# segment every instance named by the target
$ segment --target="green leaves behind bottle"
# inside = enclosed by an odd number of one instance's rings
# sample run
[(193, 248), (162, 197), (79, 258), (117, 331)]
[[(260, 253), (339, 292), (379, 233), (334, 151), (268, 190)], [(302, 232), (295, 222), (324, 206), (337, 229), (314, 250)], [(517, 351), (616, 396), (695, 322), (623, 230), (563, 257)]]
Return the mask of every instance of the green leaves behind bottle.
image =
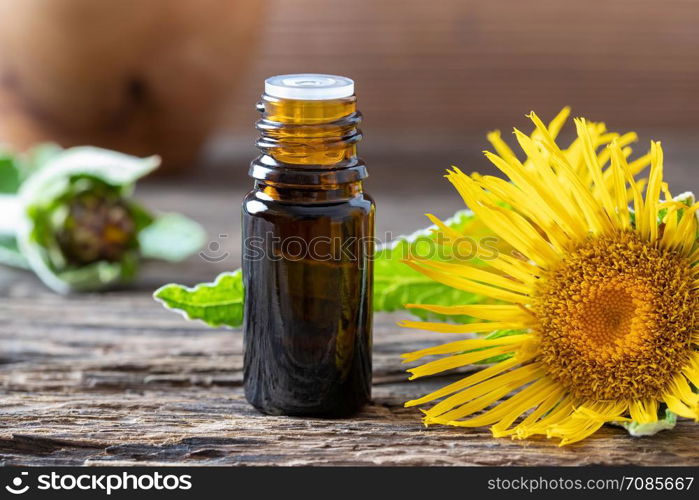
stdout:
[[(410, 254), (418, 253), (422, 256), (443, 260), (453, 257), (438, 250), (438, 234), (436, 225), (424, 229), (377, 247), (374, 263), (374, 311), (379, 312), (401, 311), (407, 303), (424, 303), (444, 305), (483, 303), (483, 297), (438, 283), (405, 265), (402, 260)], [(203, 283), (191, 288), (176, 284), (165, 285), (154, 293), (154, 298), (168, 308), (179, 312), (191, 320), (200, 320), (212, 327), (226, 326), (232, 328), (240, 327), (243, 319), (243, 288), (241, 270), (221, 274), (213, 283)], [(444, 222), (447, 226), (476, 240), (491, 235), (469, 210), (462, 210)], [(469, 322), (474, 320), (466, 316), (444, 316), (417, 309), (409, 309), (410, 313), (425, 319), (435, 319), (459, 322)]]

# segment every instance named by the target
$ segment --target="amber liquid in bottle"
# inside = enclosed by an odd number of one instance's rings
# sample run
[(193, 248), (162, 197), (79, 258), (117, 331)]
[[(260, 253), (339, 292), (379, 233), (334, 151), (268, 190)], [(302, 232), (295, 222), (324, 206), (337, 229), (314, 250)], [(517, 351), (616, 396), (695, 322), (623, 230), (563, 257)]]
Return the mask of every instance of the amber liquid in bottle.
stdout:
[[(306, 99), (276, 97), (267, 90), (257, 107), (263, 116), (256, 126), (262, 135), (257, 144), (263, 154), (251, 163), (250, 175), (255, 179), (254, 187), (243, 202), (243, 270), (245, 293), (244, 332), (245, 351), (244, 366), (245, 392), (247, 400), (261, 412), (274, 415), (341, 417), (354, 413), (369, 401), (371, 384), (372, 264), (374, 225), (374, 202), (362, 189), (362, 180), (367, 176), (364, 164), (356, 155), (356, 144), (361, 137), (355, 96)], [(317, 86), (339, 77), (306, 75), (317, 79), (300, 80), (300, 97), (308, 81)]]

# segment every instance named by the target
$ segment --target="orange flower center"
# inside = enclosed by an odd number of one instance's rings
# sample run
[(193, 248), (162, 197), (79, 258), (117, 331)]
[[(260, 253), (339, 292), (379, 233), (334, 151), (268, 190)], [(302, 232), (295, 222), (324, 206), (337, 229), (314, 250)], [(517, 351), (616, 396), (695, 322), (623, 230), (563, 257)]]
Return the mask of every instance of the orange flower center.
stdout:
[(634, 233), (623, 233), (588, 241), (572, 252), (552, 270), (536, 292), (535, 311), (540, 322), (538, 330), (541, 337), (540, 359), (547, 367), (548, 372), (575, 396), (596, 400), (617, 400), (627, 398), (658, 397), (687, 361), (691, 353), (690, 338), (697, 324), (696, 313), (699, 302), (696, 291), (692, 289), (692, 275), (690, 263), (678, 254), (643, 241)]
[(615, 279), (615, 280), (588, 287), (586, 297), (572, 307), (569, 333), (571, 342), (575, 344), (579, 350), (585, 350), (590, 358), (602, 360), (609, 358), (619, 359), (629, 352), (635, 352), (642, 348), (643, 340), (648, 334), (647, 323), (651, 309), (649, 301), (651, 297), (648, 288), (644, 283), (630, 279)]

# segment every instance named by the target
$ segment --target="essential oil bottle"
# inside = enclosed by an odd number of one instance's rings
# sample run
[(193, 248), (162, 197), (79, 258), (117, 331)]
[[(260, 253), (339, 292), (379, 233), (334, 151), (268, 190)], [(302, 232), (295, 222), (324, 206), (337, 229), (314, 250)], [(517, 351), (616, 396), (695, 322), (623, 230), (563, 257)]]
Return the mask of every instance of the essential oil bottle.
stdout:
[(251, 163), (250, 175), (254, 180), (254, 188), (244, 199), (242, 213), (243, 241), (243, 272), (245, 293), (244, 328), (244, 380), (246, 399), (261, 412), (273, 415), (340, 417), (353, 414), (369, 401), (371, 386), (372, 308), (372, 262), (375, 208), (373, 201), (363, 190), (362, 182), (367, 176), (365, 164), (357, 155), (356, 146), (361, 137), (353, 80), (335, 75), (298, 74), (276, 76), (265, 80), (265, 92), (257, 106), (263, 117), (256, 123), (261, 135), (257, 143), (262, 154)]

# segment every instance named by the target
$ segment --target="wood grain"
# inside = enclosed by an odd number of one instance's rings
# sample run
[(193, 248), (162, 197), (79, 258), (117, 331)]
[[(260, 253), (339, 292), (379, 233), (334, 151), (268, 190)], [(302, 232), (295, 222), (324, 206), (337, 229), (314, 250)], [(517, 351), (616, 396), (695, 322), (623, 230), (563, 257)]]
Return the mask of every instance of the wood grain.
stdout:
[[(487, 429), (453, 429), (442, 427), (422, 427), (419, 410), (402, 408), (403, 402), (452, 381), (454, 376), (409, 383), (398, 354), (444, 341), (440, 335), (401, 330), (395, 326), (396, 315), (378, 314), (375, 325), (373, 403), (353, 419), (341, 420), (306, 419), (262, 416), (245, 402), (242, 390), (241, 332), (213, 329), (184, 320), (155, 303), (150, 296), (153, 289), (167, 281), (193, 283), (213, 278), (218, 272), (238, 266), (236, 201), (244, 194), (240, 188), (232, 192), (187, 182), (178, 186), (150, 185), (140, 191), (153, 207), (182, 210), (204, 221), (211, 234), (229, 233), (222, 250), (231, 252), (228, 258), (216, 265), (195, 257), (182, 267), (150, 263), (132, 289), (73, 297), (57, 297), (26, 273), (0, 269), (0, 462), (9, 465), (390, 465), (575, 465), (592, 464), (699, 465), (699, 426), (683, 420), (675, 430), (650, 438), (633, 439), (620, 429), (609, 427), (583, 443), (561, 448), (543, 438), (521, 441), (492, 438)], [(383, 200), (379, 228), (402, 231), (419, 226), (421, 209), (438, 204), (443, 195), (433, 191), (412, 198), (407, 211), (398, 192), (382, 192), (376, 197)]]
[[(355, 418), (346, 420), (305, 419), (262, 416), (246, 404), (241, 389), (241, 333), (211, 330), (161, 310), (146, 293), (124, 292), (64, 299), (34, 289), (32, 295), (5, 300), (0, 341), (3, 347), (0, 455), (5, 464), (26, 465), (86, 464), (91, 465), (167, 464), (222, 465), (306, 465), (310, 464), (371, 465), (443, 464), (447, 465), (654, 464), (699, 464), (695, 444), (698, 434), (694, 425), (682, 422), (675, 431), (650, 439), (632, 439), (620, 430), (609, 428), (583, 444), (562, 448), (547, 440), (494, 440), (486, 429), (461, 430), (422, 427), (417, 410), (402, 408), (401, 402), (447, 382), (444, 378), (409, 384), (398, 358), (399, 353), (438, 341), (433, 335), (398, 331), (390, 315), (380, 315), (376, 324), (374, 402)], [(12, 303), (9, 319), (8, 300)]]

